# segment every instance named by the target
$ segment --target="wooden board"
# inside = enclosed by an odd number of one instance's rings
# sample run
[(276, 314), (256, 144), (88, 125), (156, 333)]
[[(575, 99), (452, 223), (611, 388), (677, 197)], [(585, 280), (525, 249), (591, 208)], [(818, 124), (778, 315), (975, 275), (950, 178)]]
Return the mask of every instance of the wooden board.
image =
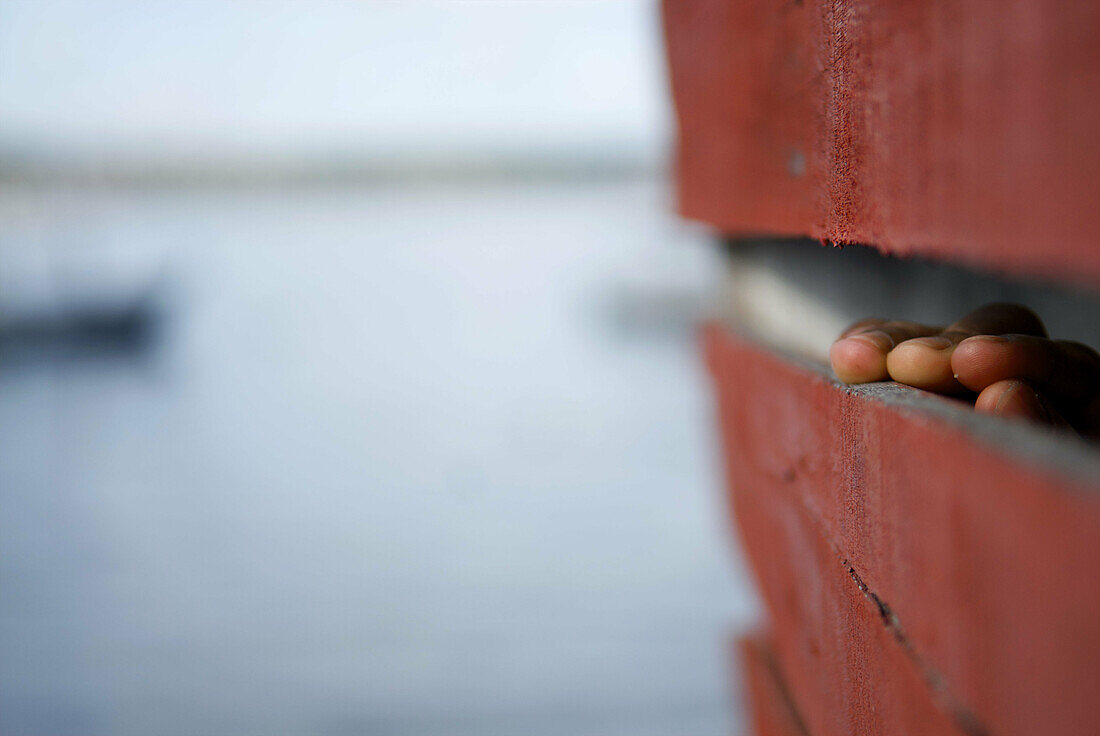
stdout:
[[(885, 714), (892, 706), (899, 723), (916, 723), (904, 689), (915, 688), (914, 672), (959, 726), (1003, 735), (1100, 733), (1100, 452), (1080, 442), (1044, 430), (978, 415), (960, 403), (886, 383), (854, 388), (839, 385), (822, 369), (792, 361), (723, 327), (711, 326), (705, 333), (708, 360), (717, 389), (728, 478), (741, 535), (771, 611), (777, 652), (812, 733), (837, 733), (816, 726), (855, 717), (852, 707)], [(883, 689), (890, 677), (908, 684), (845, 706), (854, 682)], [(803, 701), (804, 693), (830, 687), (832, 700), (816, 709)], [(819, 658), (807, 653), (814, 638)]]
[(679, 126), (677, 165), (680, 208), (686, 216), (712, 224), (728, 234), (805, 235), (838, 243), (865, 243), (896, 254), (922, 254), (1014, 273), (1100, 286), (1100, 4), (1092, 0), (838, 0), (664, 0), (664, 15), (670, 72)]

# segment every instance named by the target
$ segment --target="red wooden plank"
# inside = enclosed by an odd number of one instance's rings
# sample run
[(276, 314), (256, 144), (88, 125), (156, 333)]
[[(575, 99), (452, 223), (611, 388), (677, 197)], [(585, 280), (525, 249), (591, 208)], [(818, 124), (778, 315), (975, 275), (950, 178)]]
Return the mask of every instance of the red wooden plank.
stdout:
[(921, 669), (885, 624), (875, 601), (862, 591), (840, 556), (796, 498), (785, 489), (740, 482), (733, 498), (741, 539), (757, 578), (768, 610), (779, 662), (794, 701), (810, 732), (818, 736), (970, 736), (981, 731), (964, 729), (961, 724), (972, 722), (961, 710), (953, 711), (950, 700), (937, 701)]
[(680, 205), (684, 215), (714, 224), (729, 234), (770, 233), (870, 244), (898, 254), (918, 253), (1032, 275), (1039, 274), (1100, 285), (1100, 3), (1090, 0), (905, 0), (787, 0), (664, 0), (664, 15), (671, 78), (680, 129), (677, 153)]
[(737, 643), (737, 652), (744, 685), (752, 715), (753, 730), (756, 736), (807, 736), (805, 725), (791, 700), (787, 685), (777, 667), (773, 648), (766, 635), (759, 632), (740, 638)]
[(758, 633), (741, 638), (737, 643), (737, 653), (745, 689), (752, 715), (753, 733), (757, 736), (808, 736), (801, 718), (790, 699), (787, 686), (775, 665), (775, 655), (766, 636)]
[[(714, 325), (706, 331), (708, 358), (718, 389), (729, 481), (748, 547), (774, 607), (794, 606), (812, 589), (815, 603), (800, 613), (802, 625), (840, 633), (836, 623), (814, 622), (820, 606), (836, 605), (798, 565), (815, 559), (819, 568), (837, 554), (888, 608), (914, 657), (941, 681), (953, 698), (997, 734), (1100, 733), (1100, 517), (1100, 464), (1095, 450), (1031, 428), (979, 416), (944, 399), (897, 387), (844, 388), (815, 367), (793, 363)], [(755, 514), (769, 520), (779, 514), (785, 525), (762, 533), (747, 522), (745, 509), (764, 503), (787, 504)], [(827, 549), (813, 547), (807, 536), (816, 536)], [(1044, 465), (1042, 456), (1061, 466), (1060, 471)]]

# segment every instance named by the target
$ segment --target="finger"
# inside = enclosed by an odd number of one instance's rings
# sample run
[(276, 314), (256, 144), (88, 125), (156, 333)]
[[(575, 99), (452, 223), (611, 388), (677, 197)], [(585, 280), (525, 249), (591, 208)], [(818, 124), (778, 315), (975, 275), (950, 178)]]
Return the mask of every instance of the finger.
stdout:
[(956, 348), (952, 357), (952, 367), (960, 382), (971, 390), (980, 391), (999, 381), (1014, 379), (1026, 381), (1051, 400), (1063, 414), (1072, 419), (1092, 405), (1100, 388), (1100, 355), (1086, 346), (1065, 341), (1057, 341), (1026, 335), (983, 335), (965, 339)]
[(1068, 423), (1057, 410), (1027, 383), (1019, 380), (1003, 380), (986, 387), (979, 395), (975, 405), (977, 411), (1009, 418), (1018, 418), (1056, 426), (1069, 427)]
[(1007, 303), (991, 303), (977, 308), (944, 330), (945, 335), (956, 332), (969, 336), (983, 334), (999, 335), (1004, 334), (1019, 334), (1046, 337), (1047, 333), (1043, 323), (1033, 311), (1019, 304)]
[(886, 380), (889, 376), (886, 365), (886, 358), (895, 345), (918, 336), (936, 334), (940, 328), (912, 322), (889, 322), (878, 320), (867, 320), (850, 327), (830, 348), (830, 360), (837, 377), (845, 383), (852, 384)]
[(866, 331), (874, 327), (884, 324), (890, 320), (880, 318), (867, 318), (854, 323), (844, 330), (837, 339), (841, 339), (857, 333)]
[(957, 344), (955, 340), (941, 335), (912, 339), (902, 343), (888, 354), (886, 364), (890, 377), (897, 382), (934, 392), (946, 394), (955, 394), (965, 392), (964, 388), (954, 377), (951, 364), (951, 354)]
[(887, 369), (891, 378), (898, 382), (939, 393), (951, 394), (964, 392), (965, 388), (955, 377), (951, 362), (952, 352), (961, 341), (978, 334), (998, 335), (1008, 332), (1021, 334), (1046, 336), (1045, 328), (1034, 312), (1018, 304), (995, 303), (980, 307), (944, 329), (936, 336), (922, 337), (904, 342), (896, 347), (887, 357)]

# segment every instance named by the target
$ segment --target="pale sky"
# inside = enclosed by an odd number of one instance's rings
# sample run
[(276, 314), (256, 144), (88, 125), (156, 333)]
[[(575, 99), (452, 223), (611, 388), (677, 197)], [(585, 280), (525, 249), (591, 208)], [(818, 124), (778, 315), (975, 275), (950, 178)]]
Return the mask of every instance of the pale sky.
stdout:
[(0, 144), (39, 150), (113, 156), (259, 154), (303, 155), (341, 151), (386, 157), (493, 151), (589, 151), (617, 147), (648, 159), (664, 147), (670, 125), (656, 3), (651, 0), (460, 2), (401, 0), (394, 2), (245, 2), (4, 0), (0, 8)]

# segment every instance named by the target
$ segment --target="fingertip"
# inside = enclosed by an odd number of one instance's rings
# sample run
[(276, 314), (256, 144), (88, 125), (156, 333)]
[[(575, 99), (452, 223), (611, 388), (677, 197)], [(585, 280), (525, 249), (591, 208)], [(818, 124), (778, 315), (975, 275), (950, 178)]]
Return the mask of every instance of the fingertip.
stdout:
[(951, 326), (972, 334), (982, 334), (993, 335), (1013, 333), (1042, 337), (1048, 336), (1045, 327), (1036, 313), (1024, 305), (1013, 303), (989, 303), (976, 309)]
[(902, 342), (887, 355), (887, 369), (891, 378), (897, 382), (927, 390), (945, 393), (957, 391), (958, 385), (953, 376), (950, 358), (953, 343), (944, 337), (921, 337)]
[(995, 382), (1005, 377), (1006, 357), (1005, 348), (1011, 341), (1010, 336), (994, 335), (976, 335), (960, 341), (951, 355), (951, 369), (957, 381), (971, 391), (981, 392)]
[(1049, 424), (1060, 423), (1056, 414), (1034, 388), (1025, 381), (1011, 379), (996, 382), (985, 388), (979, 395), (975, 404), (976, 411), (1004, 417), (1024, 419)]
[(830, 361), (837, 378), (847, 384), (857, 384), (885, 380), (888, 376), (886, 365), (886, 351), (873, 336), (862, 334), (836, 340), (830, 348)]
[(837, 339), (842, 339), (858, 333), (868, 331), (886, 323), (888, 321), (882, 318), (873, 317), (860, 320), (852, 324), (843, 331)]
[(985, 346), (1000, 345), (1012, 341), (1012, 335), (1003, 335), (981, 334), (969, 337), (959, 342), (959, 346), (968, 345), (973, 349), (977, 349)]

